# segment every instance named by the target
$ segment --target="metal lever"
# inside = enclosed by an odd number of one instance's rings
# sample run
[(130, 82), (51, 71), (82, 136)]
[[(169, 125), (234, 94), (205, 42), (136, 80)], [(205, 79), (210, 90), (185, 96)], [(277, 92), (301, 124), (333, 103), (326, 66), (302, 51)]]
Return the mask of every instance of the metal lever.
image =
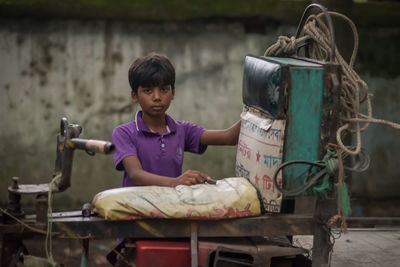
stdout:
[(113, 153), (115, 149), (115, 145), (110, 142), (106, 141), (99, 140), (85, 139), (77, 138), (73, 138), (67, 141), (68, 148), (69, 147), (75, 149), (81, 149), (85, 150), (88, 154), (93, 155), (96, 153), (109, 154)]

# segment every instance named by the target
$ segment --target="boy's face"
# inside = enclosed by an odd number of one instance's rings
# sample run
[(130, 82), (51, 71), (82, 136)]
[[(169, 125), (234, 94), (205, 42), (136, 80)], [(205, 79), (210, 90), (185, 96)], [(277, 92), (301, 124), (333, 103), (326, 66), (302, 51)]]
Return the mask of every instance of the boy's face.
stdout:
[(163, 86), (145, 87), (139, 86), (137, 94), (132, 91), (131, 94), (132, 99), (135, 103), (139, 103), (141, 107), (143, 112), (147, 115), (154, 116), (159, 116), (164, 115), (174, 97), (174, 90), (171, 85), (161, 85)]

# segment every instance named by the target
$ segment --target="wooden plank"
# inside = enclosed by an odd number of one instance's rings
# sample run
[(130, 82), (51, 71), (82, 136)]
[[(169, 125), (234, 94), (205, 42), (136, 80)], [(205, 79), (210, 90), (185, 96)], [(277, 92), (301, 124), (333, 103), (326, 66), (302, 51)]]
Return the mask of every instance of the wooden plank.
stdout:
[[(124, 237), (145, 238), (189, 237), (190, 237), (192, 221), (188, 220), (166, 219), (151, 219), (128, 221), (109, 221), (96, 217), (85, 218), (83, 217), (70, 217), (68, 218), (57, 218), (53, 220), (53, 231), (64, 237), (84, 237), (89, 236), (97, 238), (126, 236)], [(273, 236), (296, 235), (305, 235), (314, 233), (314, 220), (312, 216), (308, 215), (285, 215), (265, 216), (225, 220), (196, 221), (198, 224), (198, 237), (230, 237), (253, 236)]]

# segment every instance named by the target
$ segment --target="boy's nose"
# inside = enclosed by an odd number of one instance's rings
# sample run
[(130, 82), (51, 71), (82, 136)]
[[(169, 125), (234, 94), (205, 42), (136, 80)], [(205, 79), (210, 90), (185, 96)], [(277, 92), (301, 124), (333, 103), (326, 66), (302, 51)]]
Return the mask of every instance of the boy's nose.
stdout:
[(161, 96), (160, 91), (159, 89), (155, 89), (153, 92), (153, 100), (159, 100), (160, 98), (160, 94)]

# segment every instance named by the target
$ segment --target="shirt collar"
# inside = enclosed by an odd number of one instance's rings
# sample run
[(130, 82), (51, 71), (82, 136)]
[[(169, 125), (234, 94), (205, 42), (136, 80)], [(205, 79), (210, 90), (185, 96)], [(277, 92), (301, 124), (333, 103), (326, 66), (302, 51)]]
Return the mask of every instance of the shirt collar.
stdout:
[[(147, 127), (142, 119), (142, 111), (138, 111), (135, 116), (135, 122), (136, 120), (135, 126), (136, 124), (136, 130), (139, 131), (151, 133), (155, 133), (152, 131)], [(176, 132), (176, 124), (175, 120), (170, 117), (169, 115), (165, 114), (166, 121), (167, 125), (166, 126), (167, 134), (173, 133)]]

